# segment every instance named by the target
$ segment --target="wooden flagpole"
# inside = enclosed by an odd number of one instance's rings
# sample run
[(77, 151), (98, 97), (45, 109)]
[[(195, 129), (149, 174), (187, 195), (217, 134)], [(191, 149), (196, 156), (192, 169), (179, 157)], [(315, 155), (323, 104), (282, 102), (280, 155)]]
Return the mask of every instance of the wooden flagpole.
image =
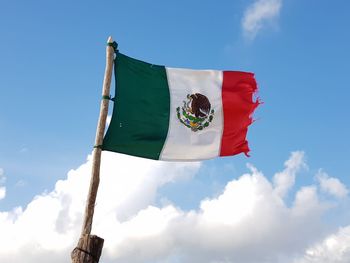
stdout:
[(100, 108), (100, 112), (95, 139), (95, 146), (93, 152), (92, 171), (88, 196), (87, 199), (83, 224), (80, 238), (76, 248), (71, 252), (72, 263), (98, 263), (102, 252), (103, 244), (104, 240), (97, 236), (91, 235), (91, 231), (94, 212), (96, 198), (99, 184), (101, 156), (101, 150), (100, 146), (102, 145), (108, 111), (109, 101), (107, 98), (110, 96), (110, 87), (113, 67), (114, 53), (114, 48), (112, 45), (113, 41), (111, 36), (107, 40), (106, 55), (106, 65), (103, 84), (102, 99)]

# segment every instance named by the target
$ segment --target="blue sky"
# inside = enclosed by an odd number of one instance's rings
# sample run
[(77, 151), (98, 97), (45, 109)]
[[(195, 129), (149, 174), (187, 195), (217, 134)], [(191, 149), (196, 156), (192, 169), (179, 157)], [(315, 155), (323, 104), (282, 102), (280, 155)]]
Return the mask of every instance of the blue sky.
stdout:
[[(24, 212), (35, 196), (49, 196), (56, 190), (58, 180), (67, 181), (67, 171), (80, 171), (92, 149), (98, 115), (105, 62), (105, 44), (109, 34), (118, 42), (120, 51), (133, 57), (156, 64), (197, 69), (229, 69), (255, 72), (259, 87), (259, 95), (264, 102), (255, 113), (256, 122), (251, 126), (248, 135), (252, 155), (249, 159), (242, 155), (206, 161), (199, 164), (189, 164), (190, 175), (171, 178), (154, 184), (149, 202), (126, 215), (131, 217), (151, 205), (161, 208), (170, 203), (182, 211), (206, 211), (201, 205), (206, 199), (213, 200), (228, 189), (229, 182), (240, 182), (241, 174), (250, 173), (252, 179), (258, 173), (247, 168), (248, 162), (264, 174), (264, 178), (277, 188), (276, 173), (286, 169), (290, 183), (288, 193), (282, 194), (286, 207), (296, 204), (298, 193), (307, 186), (316, 185), (319, 200), (335, 207), (319, 216), (327, 227), (322, 228), (324, 236), (313, 236), (306, 245), (322, 244), (322, 239), (348, 224), (350, 216), (345, 210), (349, 205), (347, 190), (350, 186), (348, 163), (350, 154), (350, 126), (348, 109), (350, 56), (349, 10), (350, 4), (345, 1), (258, 0), (254, 1), (131, 1), (117, 1), (1, 1), (0, 13), (0, 189), (7, 189), (0, 201), (0, 212), (13, 214), (17, 206)], [(181, 255), (155, 256), (159, 262), (176, 262), (180, 258), (187, 262), (185, 244)], [(110, 253), (105, 262), (122, 259), (132, 262), (156, 261), (153, 257), (134, 259)], [(228, 253), (225, 261), (216, 261), (214, 251), (209, 262), (235, 262)], [(118, 174), (118, 156), (110, 165)], [(291, 169), (284, 167), (285, 160), (292, 160)], [(254, 259), (242, 256), (242, 262), (254, 262)], [(288, 255), (282, 249), (280, 255)], [(138, 162), (131, 158), (129, 163)]]

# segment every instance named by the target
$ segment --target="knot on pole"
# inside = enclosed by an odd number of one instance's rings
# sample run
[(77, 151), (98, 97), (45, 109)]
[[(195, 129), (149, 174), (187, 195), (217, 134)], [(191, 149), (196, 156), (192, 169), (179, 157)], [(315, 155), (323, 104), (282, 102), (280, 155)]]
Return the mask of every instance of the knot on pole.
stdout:
[(118, 51), (118, 46), (117, 42), (113, 41), (114, 42), (108, 42), (107, 45), (113, 47), (115, 53), (116, 52)]

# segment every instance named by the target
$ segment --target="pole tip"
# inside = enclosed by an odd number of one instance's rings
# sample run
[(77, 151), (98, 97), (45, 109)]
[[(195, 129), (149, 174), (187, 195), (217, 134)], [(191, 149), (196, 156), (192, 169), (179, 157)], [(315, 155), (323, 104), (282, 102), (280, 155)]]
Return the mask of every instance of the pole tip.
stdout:
[(112, 36), (109, 36), (107, 42), (108, 43), (113, 43), (113, 41)]

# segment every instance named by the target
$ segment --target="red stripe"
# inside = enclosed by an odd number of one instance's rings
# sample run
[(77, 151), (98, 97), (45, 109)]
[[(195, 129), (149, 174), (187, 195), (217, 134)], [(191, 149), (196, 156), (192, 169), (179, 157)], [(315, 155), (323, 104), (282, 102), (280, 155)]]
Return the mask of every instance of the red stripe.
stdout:
[(238, 154), (243, 152), (248, 156), (249, 149), (246, 137), (248, 127), (252, 122), (252, 115), (254, 111), (259, 104), (258, 98), (254, 103), (253, 98), (254, 93), (257, 89), (257, 85), (253, 73), (233, 71), (224, 71), (223, 73), (222, 96), (224, 123), (223, 135), (222, 135), (220, 156), (225, 156)]

